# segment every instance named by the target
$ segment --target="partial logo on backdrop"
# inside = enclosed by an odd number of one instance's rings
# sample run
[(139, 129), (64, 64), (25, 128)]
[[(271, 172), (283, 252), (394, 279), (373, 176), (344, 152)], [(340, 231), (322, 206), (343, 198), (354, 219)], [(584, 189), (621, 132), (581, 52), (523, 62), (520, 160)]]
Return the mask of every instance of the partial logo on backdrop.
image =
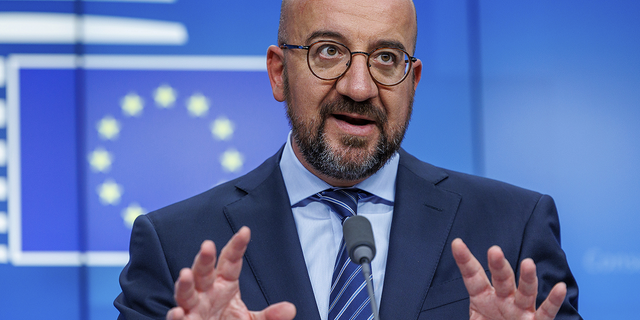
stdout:
[(598, 274), (602, 275), (611, 274), (640, 274), (640, 253), (607, 250), (597, 247), (593, 247), (586, 251), (586, 252), (583, 256), (583, 266), (586, 271), (591, 274)]

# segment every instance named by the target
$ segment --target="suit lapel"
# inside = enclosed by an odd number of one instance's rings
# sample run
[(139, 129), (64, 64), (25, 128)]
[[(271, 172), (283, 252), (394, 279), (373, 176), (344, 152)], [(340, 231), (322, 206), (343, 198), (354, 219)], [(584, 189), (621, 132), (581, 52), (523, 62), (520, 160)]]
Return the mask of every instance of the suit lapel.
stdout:
[(249, 226), (252, 232), (252, 238), (245, 255), (246, 261), (253, 273), (268, 303), (272, 304), (282, 301), (288, 301), (294, 304), (297, 309), (296, 319), (320, 319), (312, 288), (307, 271), (288, 197), (278, 164), (281, 152), (267, 161), (272, 162), (262, 177), (245, 179), (238, 184), (238, 188), (248, 193), (239, 200), (225, 207), (225, 214), (235, 233), (243, 226)]
[(437, 187), (438, 182), (446, 179), (447, 175), (441, 170), (421, 162), (402, 150), (396, 185), (396, 194), (383, 292), (380, 309), (381, 319), (417, 319), (422, 307), (451, 228), (460, 200), (460, 196)]

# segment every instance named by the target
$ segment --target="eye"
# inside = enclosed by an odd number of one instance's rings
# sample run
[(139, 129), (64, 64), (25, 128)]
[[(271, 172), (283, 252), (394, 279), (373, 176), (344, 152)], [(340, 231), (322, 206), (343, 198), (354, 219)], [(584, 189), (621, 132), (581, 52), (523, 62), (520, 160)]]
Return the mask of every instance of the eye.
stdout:
[(385, 65), (393, 65), (397, 63), (398, 59), (398, 54), (391, 49), (382, 49), (374, 53), (376, 54), (372, 57), (375, 62), (375, 63)]
[(328, 47), (323, 48), (322, 53), (326, 55), (333, 56), (337, 54), (337, 49), (335, 47), (331, 46), (326, 46)]
[(340, 50), (337, 45), (331, 44), (322, 44), (318, 49), (318, 53), (321, 57), (326, 58), (332, 58), (336, 57), (340, 55)]
[(391, 64), (394, 60), (394, 58), (391, 54), (387, 53), (384, 53), (379, 56), (379, 57), (381, 61), (386, 62), (391, 62)]

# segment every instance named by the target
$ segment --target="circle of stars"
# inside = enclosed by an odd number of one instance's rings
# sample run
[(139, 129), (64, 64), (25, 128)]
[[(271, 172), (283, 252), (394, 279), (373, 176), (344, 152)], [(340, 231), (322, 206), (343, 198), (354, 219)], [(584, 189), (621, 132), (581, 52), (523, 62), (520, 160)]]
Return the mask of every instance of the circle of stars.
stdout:
[[(102, 205), (107, 206), (115, 206), (119, 204), (125, 191), (124, 187), (112, 178), (107, 178), (96, 187), (96, 192)], [(98, 146), (86, 156), (92, 172), (107, 174), (110, 170), (115, 160), (114, 154), (102, 146)], [(117, 141), (123, 128), (123, 124), (111, 115), (106, 115), (97, 122), (95, 128), (101, 141)], [(145, 106), (145, 100), (135, 92), (130, 92), (120, 99), (120, 108), (124, 117), (142, 117)], [(208, 114), (211, 107), (211, 101), (201, 93), (197, 92), (185, 99), (185, 104), (188, 115), (194, 118), (203, 118)], [(220, 141), (229, 141), (233, 136), (235, 125), (231, 120), (224, 116), (219, 116), (209, 124), (209, 128), (213, 139)], [(160, 109), (169, 109), (175, 106), (178, 96), (178, 92), (168, 84), (161, 84), (152, 93), (155, 106)], [(242, 169), (244, 162), (244, 155), (234, 148), (229, 148), (220, 155), (219, 162), (224, 172), (237, 173)], [(125, 225), (131, 228), (137, 216), (148, 213), (139, 203), (133, 202), (120, 212)]]

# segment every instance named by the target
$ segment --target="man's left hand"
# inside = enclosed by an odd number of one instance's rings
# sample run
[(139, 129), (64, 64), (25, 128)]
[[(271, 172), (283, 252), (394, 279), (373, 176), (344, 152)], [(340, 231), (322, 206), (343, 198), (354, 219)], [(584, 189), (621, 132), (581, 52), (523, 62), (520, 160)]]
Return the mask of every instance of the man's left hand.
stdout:
[(536, 310), (536, 299), (538, 291), (538, 282), (535, 263), (529, 258), (522, 260), (520, 267), (519, 287), (516, 287), (514, 272), (499, 246), (492, 246), (488, 251), (488, 263), (492, 278), (490, 282), (482, 266), (470, 251), (461, 239), (455, 239), (452, 243), (453, 255), (460, 270), (467, 290), (470, 297), (470, 320), (490, 319), (494, 320), (503, 319), (516, 319), (549, 320), (554, 319), (564, 300), (567, 291), (565, 283), (561, 282), (555, 285), (544, 302)]

